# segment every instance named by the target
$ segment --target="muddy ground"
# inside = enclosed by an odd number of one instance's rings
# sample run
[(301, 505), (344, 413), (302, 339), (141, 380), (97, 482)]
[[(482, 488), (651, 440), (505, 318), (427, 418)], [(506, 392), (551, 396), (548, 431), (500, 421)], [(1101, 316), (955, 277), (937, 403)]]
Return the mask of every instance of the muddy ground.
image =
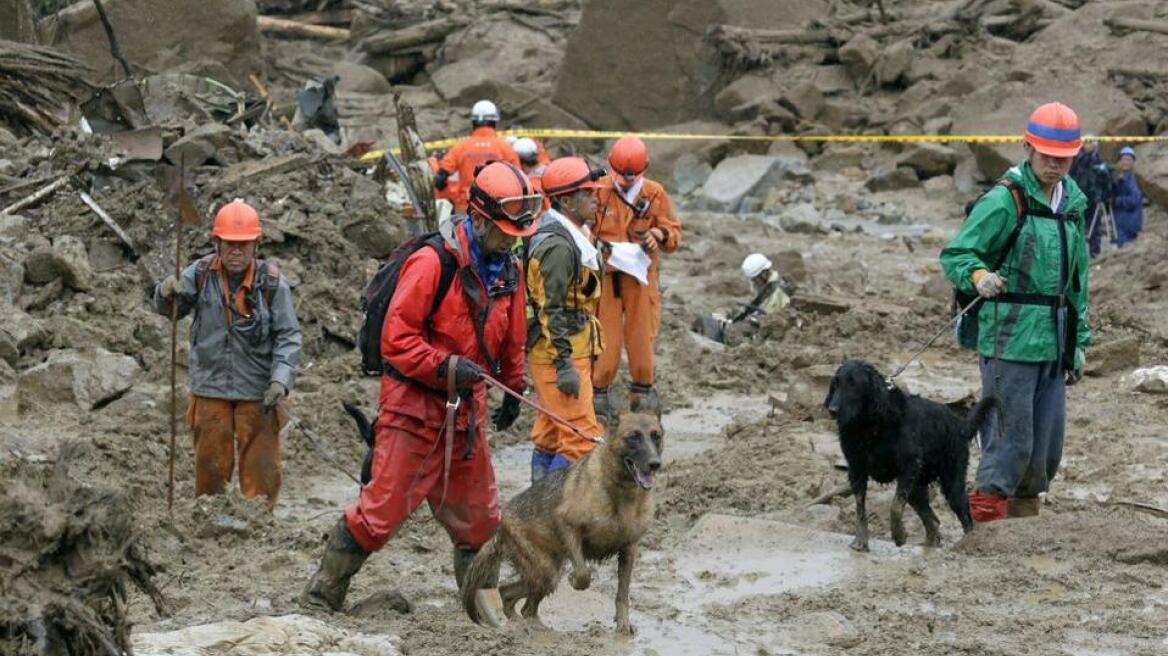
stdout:
[[(848, 215), (846, 230), (791, 234), (772, 226), (775, 217), (684, 211), (685, 244), (664, 266), (659, 371), (668, 435), (657, 520), (635, 573), (632, 600), (638, 635), (629, 642), (612, 635), (615, 564), (604, 564), (587, 593), (564, 588), (544, 606), (548, 630), (515, 624), (499, 632), (470, 625), (457, 606), (448, 540), (423, 510), (354, 580), (349, 614), (316, 616), (332, 626), (385, 638), (379, 642), (408, 654), (939, 654), (1162, 654), (1168, 647), (1168, 522), (1115, 503), (1130, 500), (1168, 507), (1165, 398), (1124, 391), (1118, 383), (1125, 369), (1090, 378), (1069, 391), (1067, 458), (1038, 519), (1005, 521), (963, 537), (955, 518), (937, 502), (945, 546), (923, 551), (921, 525), (910, 519), (910, 544), (898, 549), (887, 542), (890, 489), (872, 494), (874, 552), (860, 556), (846, 548), (855, 512), (849, 498), (809, 507), (810, 500), (844, 480), (831, 423), (817, 410), (825, 378), (844, 357), (864, 357), (887, 371), (902, 361), (947, 319), (947, 289), (938, 282), (937, 251), (958, 226), (962, 197), (953, 189), (869, 194), (847, 176), (825, 174), (803, 192), (823, 206), (851, 194), (883, 212), (882, 222), (860, 208)], [(123, 396), (95, 412), (28, 412), (4, 430), (0, 481), (49, 482), (57, 443), (79, 435), (94, 446), (84, 461), (74, 463), (71, 476), (94, 485), (113, 485), (129, 493), (142, 545), (161, 572), (154, 580), (167, 604), (164, 616), (142, 592), (128, 592), (138, 654), (169, 653), (148, 635), (208, 623), (298, 613), (296, 597), (318, 560), (326, 533), (357, 488), (299, 433), (290, 434), (284, 450), (285, 485), (274, 517), (238, 496), (193, 499), (189, 436), (180, 435), (175, 512), (165, 512), (167, 420), (163, 320), (129, 304), (93, 312), (143, 324), (134, 330), (158, 331), (156, 344), (139, 355), (149, 375)], [(345, 469), (357, 473), (362, 450), (339, 400), (374, 403), (375, 382), (355, 377), (356, 357), (331, 335), (325, 314), (327, 298), (354, 299), (360, 268), (336, 268), (330, 281), (314, 279), (314, 258), (326, 258), (290, 237), (270, 251), (304, 258), (301, 299), (310, 352), (292, 407)], [(1131, 250), (1106, 255), (1092, 271), (1098, 344), (1135, 339), (1144, 365), (1165, 361), (1164, 308), (1156, 270), (1168, 233), (1162, 212), (1151, 211), (1147, 236)], [(767, 341), (728, 349), (697, 340), (686, 330), (693, 317), (747, 296), (736, 265), (750, 251), (801, 253), (806, 272), (799, 291), (847, 299), (853, 309), (832, 315), (806, 306), (766, 322)], [(959, 400), (976, 390), (975, 362), (944, 336), (906, 375), (906, 386), (945, 400)], [(507, 498), (524, 486), (528, 458), (526, 414), (517, 427), (492, 439), (501, 492)], [(289, 232), (313, 244), (344, 250), (340, 238)], [(211, 654), (264, 653), (243, 643)], [(97, 342), (120, 339), (106, 319)], [(127, 269), (122, 281), (129, 299), (135, 279)]]

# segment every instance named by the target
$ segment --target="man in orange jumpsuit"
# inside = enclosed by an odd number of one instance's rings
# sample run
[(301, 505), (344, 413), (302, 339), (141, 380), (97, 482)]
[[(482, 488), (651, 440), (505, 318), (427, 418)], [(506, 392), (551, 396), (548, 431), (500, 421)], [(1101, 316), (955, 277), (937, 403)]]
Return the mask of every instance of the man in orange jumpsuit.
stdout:
[(435, 175), (435, 188), (443, 192), (456, 174), (460, 183), (456, 193), (452, 193), (456, 211), (460, 213), (466, 212), (471, 184), (475, 177), (476, 170), (493, 161), (504, 161), (519, 167), (520, 162), (511, 145), (497, 134), (496, 126), (500, 120), (499, 110), (490, 100), (480, 100), (473, 106), (471, 114), (472, 132), (470, 137), (451, 148), (442, 159)]
[(658, 396), (654, 387), (654, 342), (659, 330), (660, 314), (659, 265), (661, 253), (673, 253), (678, 247), (682, 237), (681, 226), (668, 195), (660, 184), (644, 177), (649, 164), (647, 148), (640, 138), (626, 136), (616, 141), (609, 154), (610, 175), (598, 189), (597, 237), (604, 243), (631, 242), (639, 244), (651, 260), (645, 286), (632, 276), (610, 267), (605, 275), (598, 315), (607, 345), (597, 360), (593, 373), (595, 414), (611, 422), (616, 416), (615, 406), (609, 398), (608, 387), (615, 378), (620, 364), (622, 345), (627, 352), (631, 382), (629, 393), (629, 411), (657, 414), (661, 411)]
[[(521, 265), (509, 251), (514, 238), (530, 236), (536, 230), (535, 217), (543, 202), (519, 167), (498, 161), (483, 168), (472, 185), (469, 214), (441, 224), (437, 241), (417, 249), (404, 260), (381, 328), (380, 353), (384, 360), (370, 482), (363, 487), (356, 502), (347, 508), (329, 538), (320, 566), (301, 596), (302, 605), (341, 610), (351, 580), (371, 553), (384, 547), (402, 524), (425, 500), (454, 543), (454, 572), (459, 585), (476, 552), (492, 536), (500, 521), (498, 494), (486, 431), (487, 392), (484, 373), (495, 377), (518, 394), (525, 390), (526, 295)], [(519, 401), (508, 395), (492, 417), (496, 431), (508, 428), (519, 415)], [(449, 286), (439, 295), (445, 270), (450, 272)]]

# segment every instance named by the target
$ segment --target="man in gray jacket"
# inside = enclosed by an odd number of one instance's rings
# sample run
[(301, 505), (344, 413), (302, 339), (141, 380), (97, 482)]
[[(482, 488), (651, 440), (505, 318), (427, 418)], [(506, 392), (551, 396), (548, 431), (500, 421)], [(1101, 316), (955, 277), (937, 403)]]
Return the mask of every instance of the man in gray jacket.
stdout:
[(292, 388), (301, 348), (301, 333), (288, 283), (275, 266), (254, 257), (262, 232), (257, 211), (239, 199), (220, 208), (212, 230), (216, 252), (189, 265), (178, 279), (171, 275), (156, 286), (153, 299), (156, 311), (168, 317), (177, 301), (179, 318), (193, 312), (190, 351), (191, 398), (186, 418), (195, 442), (195, 495), (222, 493), (232, 476), (238, 451), (239, 486), (244, 497), (266, 496), (269, 510), (273, 510), (281, 484), (278, 406)]

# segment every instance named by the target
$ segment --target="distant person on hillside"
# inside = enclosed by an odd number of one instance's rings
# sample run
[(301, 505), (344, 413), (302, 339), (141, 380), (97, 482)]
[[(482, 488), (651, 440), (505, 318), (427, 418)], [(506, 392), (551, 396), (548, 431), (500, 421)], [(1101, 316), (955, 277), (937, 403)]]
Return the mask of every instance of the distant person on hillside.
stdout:
[(1120, 173), (1115, 185), (1112, 201), (1117, 232), (1115, 242), (1120, 247), (1136, 240), (1143, 227), (1143, 195), (1133, 170), (1136, 160), (1135, 150), (1128, 145), (1121, 149), (1117, 167)]
[(1070, 174), (1087, 198), (1088, 205), (1085, 217), (1090, 230), (1088, 237), (1090, 258), (1097, 257), (1101, 251), (1101, 239), (1105, 225), (1105, 214), (1109, 207), (1113, 185), (1111, 168), (1104, 160), (1098, 149), (1098, 139), (1092, 135), (1088, 135), (1083, 138), (1083, 146), (1072, 165)]
[(762, 316), (780, 311), (790, 304), (788, 293), (790, 286), (774, 268), (771, 260), (761, 253), (754, 253), (747, 256), (742, 263), (742, 273), (750, 285), (753, 296), (749, 303), (741, 307), (731, 316), (715, 313), (698, 318), (691, 327), (693, 331), (708, 338), (731, 346), (735, 346), (751, 339), (758, 333)]

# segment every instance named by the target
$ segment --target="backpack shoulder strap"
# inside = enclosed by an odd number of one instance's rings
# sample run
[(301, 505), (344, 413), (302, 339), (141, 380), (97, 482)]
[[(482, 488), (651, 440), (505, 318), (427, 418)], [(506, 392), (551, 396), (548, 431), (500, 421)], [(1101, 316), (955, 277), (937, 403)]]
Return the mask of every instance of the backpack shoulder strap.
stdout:
[(207, 274), (215, 258), (215, 254), (211, 253), (200, 258), (196, 261), (195, 275), (196, 289), (200, 296), (206, 282)]
[(434, 249), (438, 256), (440, 264), (440, 274), (438, 286), (431, 309), (431, 314), (436, 312), (444, 299), (452, 283), (458, 268), (458, 262), (454, 255), (445, 248), (444, 241), (440, 234), (425, 240), (425, 245)]
[(1016, 213), (1016, 222), (1006, 241), (994, 266), (995, 271), (1000, 268), (1015, 245), (1029, 213), (1029, 208), (1024, 189), (1012, 180), (1008, 178), (1004, 178), (998, 182), (1009, 191), (1014, 201)]
[(281, 273), (279, 267), (274, 263), (258, 259), (257, 264), (261, 274), (261, 291), (265, 304), (270, 308), (274, 296), (279, 287), (279, 282)]

